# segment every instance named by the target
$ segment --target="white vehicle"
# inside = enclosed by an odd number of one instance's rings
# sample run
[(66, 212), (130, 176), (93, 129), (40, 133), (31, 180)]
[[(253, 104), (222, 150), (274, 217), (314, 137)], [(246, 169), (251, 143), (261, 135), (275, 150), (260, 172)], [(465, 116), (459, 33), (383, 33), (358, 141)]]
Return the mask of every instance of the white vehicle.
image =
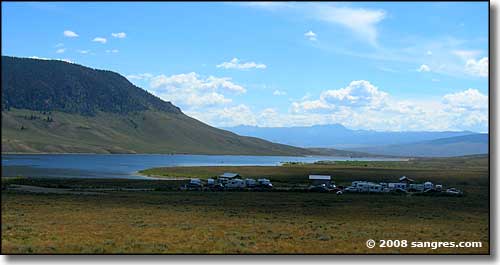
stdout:
[(412, 190), (420, 192), (424, 191), (424, 184), (415, 184), (411, 183), (413, 184), (409, 184), (409, 190)]
[(268, 188), (272, 188), (273, 186), (270, 180), (268, 179), (262, 178), (257, 180), (259, 186), (261, 187)]
[(207, 180), (207, 185), (211, 186), (215, 185), (215, 180), (211, 178), (210, 178), (208, 179)]
[(346, 192), (358, 192), (358, 189), (356, 187), (350, 186), (348, 187), (347, 187), (343, 190)]
[(463, 193), (459, 190), (454, 188), (450, 188), (446, 190), (447, 195), (448, 194), (457, 195), (459, 195)]
[(246, 180), (245, 178), (245, 183), (247, 187), (253, 187), (257, 186), (257, 181), (253, 179), (247, 178)]
[(228, 180), (225, 186), (225, 187), (230, 189), (245, 188), (246, 186), (245, 181), (241, 179), (231, 179), (229, 180)]
[(429, 182), (425, 182), (424, 185), (424, 190), (430, 190), (434, 189), (434, 185), (433, 183), (428, 181)]
[(369, 192), (381, 192), (383, 191), (383, 187), (380, 185), (379, 184), (369, 183), (368, 188)]
[(190, 181), (189, 185), (192, 186), (200, 186), (202, 185), (201, 180), (197, 178), (192, 178), (194, 179), (190, 179)]
[(443, 188), (442, 185), (439, 184), (435, 185), (436, 192), (437, 191), (442, 191)]
[(407, 184), (405, 183), (388, 183), (388, 188), (393, 191), (396, 190), (406, 190), (407, 188)]

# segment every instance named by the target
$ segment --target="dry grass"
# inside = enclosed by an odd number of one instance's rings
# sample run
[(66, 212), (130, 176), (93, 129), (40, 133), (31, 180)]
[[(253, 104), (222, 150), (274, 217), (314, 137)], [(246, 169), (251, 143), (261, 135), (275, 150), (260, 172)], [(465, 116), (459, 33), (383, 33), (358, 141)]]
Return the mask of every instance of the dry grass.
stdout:
[[(424, 253), (488, 253), (488, 210), (487, 199), (479, 194), (485, 190), (479, 190), (472, 195), (465, 197), (418, 197), (363, 195), (357, 194), (339, 196), (328, 194), (266, 192), (222, 192), (218, 193), (200, 192), (115, 192), (102, 196), (49, 195), (39, 195), (2, 192), (2, 253), (9, 253)], [(369, 249), (364, 246), (368, 238), (379, 239), (400, 239), (424, 241), (483, 241), (483, 249), (440, 249), (436, 250), (404, 248)]]

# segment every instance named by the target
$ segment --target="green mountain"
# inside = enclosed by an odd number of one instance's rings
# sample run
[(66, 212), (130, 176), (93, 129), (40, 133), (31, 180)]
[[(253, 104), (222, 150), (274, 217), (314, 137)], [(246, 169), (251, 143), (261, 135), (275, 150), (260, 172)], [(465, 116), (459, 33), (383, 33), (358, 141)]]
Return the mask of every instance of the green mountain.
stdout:
[(75, 64), (54, 60), (42, 60), (2, 56), (2, 152), (57, 153), (169, 153), (214, 154), (277, 155), (306, 155), (315, 153), (308, 150), (271, 142), (252, 137), (245, 137), (207, 125), (182, 113), (179, 108), (154, 96), (129, 82), (126, 78), (114, 72), (94, 69)]

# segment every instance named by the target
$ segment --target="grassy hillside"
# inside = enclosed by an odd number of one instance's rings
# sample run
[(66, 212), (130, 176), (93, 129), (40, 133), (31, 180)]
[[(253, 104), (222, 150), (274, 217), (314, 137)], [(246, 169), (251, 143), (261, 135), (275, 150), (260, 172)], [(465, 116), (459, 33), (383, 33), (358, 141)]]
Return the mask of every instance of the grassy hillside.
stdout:
[(2, 111), (2, 152), (19, 152), (36, 153), (40, 152), (57, 153), (180, 153), (203, 154), (231, 154), (266, 155), (298, 155), (313, 154), (307, 150), (284, 145), (271, 143), (257, 138), (239, 136), (233, 133), (214, 128), (189, 117), (181, 113), (171, 113), (151, 110), (134, 112), (123, 114), (98, 112), (93, 117), (54, 111), (50, 112), (38, 112), (27, 110), (12, 109), (8, 111)]
[(305, 155), (314, 153), (307, 150), (270, 142), (250, 137), (242, 137), (230, 132), (214, 128), (183, 114), (179, 108), (130, 83), (126, 78), (117, 73), (105, 70), (100, 70), (56, 60), (42, 60), (2, 56), (2, 152), (97, 153), (170, 153), (215, 154), (278, 155)]

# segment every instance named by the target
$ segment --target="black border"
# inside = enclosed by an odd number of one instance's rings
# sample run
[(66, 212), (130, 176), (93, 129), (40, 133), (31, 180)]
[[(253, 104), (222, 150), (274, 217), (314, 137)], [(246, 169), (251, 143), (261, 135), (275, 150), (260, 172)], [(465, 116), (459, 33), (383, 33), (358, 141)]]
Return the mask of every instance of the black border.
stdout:
[[(491, 190), (492, 181), (491, 170), (492, 163), (491, 158), (496, 158), (496, 154), (491, 155), (491, 132), (495, 133), (496, 129), (492, 130), (491, 113), (493, 108), (495, 113), (497, 113), (496, 104), (492, 104), (496, 97), (496, 91), (492, 91), (491, 79), (496, 77), (496, 69), (492, 68), (492, 62), (496, 63), (496, 54), (494, 53), (492, 58), (491, 48), (492, 44), (496, 46), (496, 36), (491, 34), (491, 20), (495, 20), (497, 26), (497, 11), (493, 10), (494, 16), (491, 16), (491, 11), (497, 7), (492, 6), (490, 0), (441, 0), (437, 1), (427, 0), (384, 0), (380, 1), (374, 0), (353, 0), (349, 1), (335, 0), (327, 1), (317, 0), (307, 1), (310, 2), (419, 2), (423, 3), (428, 2), (488, 2), (488, 58), (489, 60), (488, 71), (488, 156), (489, 166), (488, 164), (489, 184), (488, 190), (489, 196), (488, 206), (489, 210), (488, 214), (489, 222), (488, 231), (489, 235), (488, 240), (488, 253), (475, 253), (471, 254), (463, 253), (395, 253), (331, 253), (327, 254), (321, 253), (234, 253), (215, 254), (195, 253), (150, 253), (146, 254), (142, 253), (101, 253), (97, 254), (91, 253), (27, 253), (23, 254), (15, 253), (7, 253), (2, 250), (2, 240), (0, 240), (0, 255), (7, 255), (8, 261), (35, 261), (38, 256), (49, 257), (53, 257), (53, 261), (61, 261), (65, 257), (69, 258), (67, 261), (72, 258), (84, 256), (98, 258), (102, 257), (111, 258), (120, 257), (129, 261), (132, 255), (138, 258), (156, 256), (184, 257), (189, 256), (195, 256), (200, 258), (212, 256), (261, 256), (291, 256), (295, 259), (299, 256), (304, 256), (309, 260), (309, 256), (321, 257), (336, 256), (348, 256), (352, 257), (371, 256), (440, 256), (455, 256), (460, 257), (460, 260), (464, 260), (463, 256), (467, 256), (477, 260), (477, 256), (488, 259), (495, 258), (492, 254), (492, 242), (491, 238), (492, 234), (491, 218), (492, 206), (491, 202), (492, 196), (496, 199), (496, 193), (492, 195)], [(165, 3), (176, 2), (241, 2), (239, 1), (229, 1), (225, 0), (221, 1), (194, 1), (184, 0), (176, 1), (162, 0), (158, 1), (108, 0), (106, 2), (161, 2)], [(88, 0), (76, 1), (72, 0), (68, 1), (61, 1), (27, 0), (23, 1), (11, 0), (0, 0), (0, 3), (9, 2), (104, 2), (105, 1)], [(274, 2), (289, 2), (287, 1), (279, 0)], [(254, 2), (264, 2), (263, 0), (251, 1)], [(494, 167), (494, 174), (498, 170)], [(492, 93), (495, 98), (492, 99)], [(0, 238), (2, 232), (0, 230)], [(493, 216), (496, 217), (496, 212)], [(494, 144), (496, 147), (496, 140)], [(0, 221), (0, 228), (2, 223)], [(2, 47), (1, 41), (0, 48)]]

